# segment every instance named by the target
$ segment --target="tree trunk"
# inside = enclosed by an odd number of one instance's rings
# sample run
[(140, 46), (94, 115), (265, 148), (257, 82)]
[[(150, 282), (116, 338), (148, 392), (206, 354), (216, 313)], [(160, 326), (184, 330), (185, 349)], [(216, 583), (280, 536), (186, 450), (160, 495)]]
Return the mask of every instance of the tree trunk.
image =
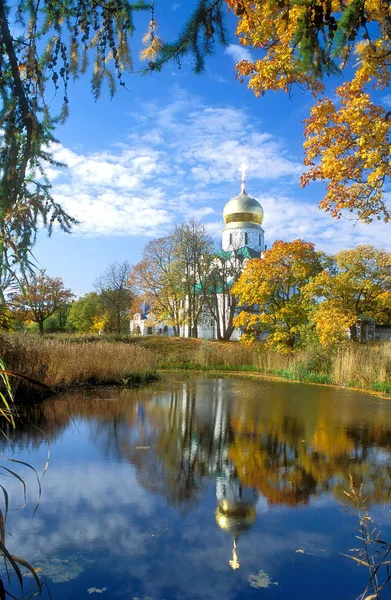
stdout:
[(121, 332), (121, 316), (120, 311), (118, 311), (117, 316), (117, 333), (120, 334)]
[(222, 339), (225, 341), (229, 341), (233, 332), (235, 328), (232, 324), (231, 326), (227, 327), (224, 333), (224, 335)]
[(353, 325), (349, 327), (350, 334), (351, 336), (351, 340), (353, 341), (357, 341), (357, 334), (356, 325)]
[(218, 340), (222, 340), (221, 330), (220, 321), (220, 316), (218, 312), (217, 313), (217, 319), (215, 319), (216, 325), (216, 336)]
[(38, 321), (39, 329), (39, 334), (42, 335), (44, 334), (44, 321), (42, 320), (43, 321)]

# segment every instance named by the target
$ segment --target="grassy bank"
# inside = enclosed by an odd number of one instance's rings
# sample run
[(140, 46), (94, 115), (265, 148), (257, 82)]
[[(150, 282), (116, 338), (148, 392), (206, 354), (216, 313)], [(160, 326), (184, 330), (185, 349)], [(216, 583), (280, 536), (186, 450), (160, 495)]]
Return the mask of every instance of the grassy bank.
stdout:
[(320, 348), (307, 349), (291, 354), (282, 353), (268, 349), (262, 344), (252, 347), (247, 347), (238, 343), (148, 336), (140, 338), (129, 338), (127, 343), (135, 343), (157, 354), (158, 369), (209, 370), (252, 372), (256, 372), (266, 375), (276, 375), (288, 380), (324, 384), (332, 384), (349, 387), (355, 387), (387, 394), (391, 394), (391, 343), (361, 345), (348, 343), (338, 351), (330, 352)]
[(152, 380), (158, 370), (190, 370), (238, 372), (251, 372), (282, 377), (287, 380), (355, 387), (391, 395), (391, 343), (363, 345), (348, 344), (337, 352), (327, 352), (321, 348), (307, 349), (291, 354), (272, 351), (261, 344), (250, 348), (235, 342), (222, 342), (155, 336), (121, 336), (67, 335), (63, 334), (44, 337), (32, 336), (22, 337), (17, 335), (8, 337), (4, 357), (9, 368), (38, 380), (55, 389), (62, 389), (76, 385), (93, 384), (130, 384)]
[[(2, 340), (1, 347), (1, 354), (8, 369), (40, 382), (54, 390), (62, 390), (70, 387), (91, 384), (97, 385), (106, 384), (135, 385), (156, 379), (157, 375), (157, 361), (154, 353), (147, 349), (134, 344), (130, 345), (122, 342), (117, 342), (114, 349), (113, 343), (98, 338), (95, 344), (80, 340), (77, 344), (65, 339), (50, 337), (41, 338), (37, 336), (25, 337), (14, 335)], [(13, 378), (11, 380), (17, 395), (37, 393), (37, 388), (26, 381)]]

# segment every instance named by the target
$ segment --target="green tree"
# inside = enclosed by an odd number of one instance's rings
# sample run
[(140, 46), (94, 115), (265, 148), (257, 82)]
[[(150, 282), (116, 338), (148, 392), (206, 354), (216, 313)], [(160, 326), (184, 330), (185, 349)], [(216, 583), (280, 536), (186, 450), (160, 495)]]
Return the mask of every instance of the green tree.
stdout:
[[(124, 87), (124, 74), (134, 72), (130, 47), (130, 41), (135, 32), (134, 15), (141, 11), (149, 16), (148, 30), (142, 41), (146, 47), (141, 58), (149, 60), (147, 70), (157, 70), (170, 58), (177, 59), (190, 51), (195, 55), (197, 71), (202, 68), (204, 56), (212, 52), (215, 28), (224, 43), (221, 11), (223, 0), (198, 0), (189, 10), (195, 10), (178, 43), (171, 45), (162, 43), (157, 36), (153, 2), (121, 0), (85, 1), (69, 0), (65, 3), (46, 0), (18, 0), (13, 4), (6, 0), (1, 0), (0, 5), (0, 248), (1, 262), (12, 269), (15, 261), (26, 265), (39, 223), (43, 223), (51, 234), (54, 222), (67, 232), (76, 221), (52, 198), (50, 182), (45, 176), (45, 165), (55, 164), (50, 153), (50, 145), (56, 141), (54, 137), (56, 126), (68, 117), (68, 81), (85, 74), (92, 59), (91, 91), (96, 100), (101, 93), (103, 81), (107, 82), (112, 97), (115, 92), (117, 82)], [(64, 98), (58, 114), (53, 113), (52, 104), (53, 93)], [(156, 62), (158, 52), (163, 52), (163, 60)], [(19, 34), (14, 35), (15, 24)]]
[(103, 310), (102, 301), (96, 292), (91, 292), (72, 302), (67, 319), (67, 328), (83, 333), (89, 333), (93, 328), (95, 319), (103, 314)]

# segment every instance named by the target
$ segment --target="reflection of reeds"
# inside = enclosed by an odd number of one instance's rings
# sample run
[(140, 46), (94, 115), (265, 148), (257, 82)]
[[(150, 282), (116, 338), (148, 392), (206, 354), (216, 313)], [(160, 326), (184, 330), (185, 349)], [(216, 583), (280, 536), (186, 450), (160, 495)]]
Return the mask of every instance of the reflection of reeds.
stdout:
[(136, 345), (99, 341), (93, 344), (77, 344), (52, 338), (46, 339), (35, 337), (27, 338), (12, 336), (3, 347), (2, 354), (8, 368), (39, 381), (54, 389), (66, 388), (73, 385), (92, 384), (113, 384), (124, 383), (128, 384), (146, 381), (154, 375), (156, 368), (156, 361), (152, 352)]
[(369, 572), (369, 581), (364, 591), (359, 598), (359, 600), (380, 600), (381, 596), (381, 592), (391, 579), (391, 575), (389, 571), (391, 552), (391, 544), (380, 539), (380, 531), (375, 525), (366, 508), (367, 499), (363, 494), (363, 484), (357, 490), (354, 485), (352, 476), (349, 477), (349, 491), (344, 491), (345, 494), (353, 504), (357, 512), (359, 523), (359, 535), (355, 537), (363, 544), (361, 548), (351, 549), (352, 555), (344, 555), (353, 560), (358, 564), (366, 567)]
[[(27, 600), (31, 599), (40, 595), (42, 590), (42, 585), (34, 569), (27, 561), (20, 557), (10, 553), (6, 545), (6, 531), (5, 527), (9, 506), (9, 495), (6, 487), (0, 484), (1, 491), (3, 496), (4, 506), (4, 510), (0, 509), (0, 555), (3, 559), (9, 588), (11, 587), (11, 580), (10, 573), (13, 572), (19, 583), (23, 598)], [(24, 478), (15, 469), (19, 466), (26, 467), (32, 471), (35, 475), (38, 487), (38, 499), (34, 513), (38, 508), (41, 496), (42, 489), (41, 484), (42, 478), (47, 470), (50, 452), (49, 450), (47, 461), (41, 479), (35, 468), (27, 462), (12, 458), (3, 457), (0, 459), (4, 462), (12, 463), (12, 469), (4, 464), (0, 465), (0, 469), (3, 475), (11, 476), (20, 482), (23, 490), (23, 504), (20, 508), (25, 506), (27, 499), (27, 487)], [(7, 369), (3, 360), (0, 360), (0, 381), (2, 385), (2, 389), (0, 389), (0, 415), (8, 426), (16, 427), (14, 417), (10, 410), (10, 405), (14, 399), (9, 377), (14, 374)], [(36, 589), (31, 592), (24, 593), (24, 579), (21, 567), (27, 570), (34, 578), (36, 585)], [(16, 598), (5, 586), (2, 578), (0, 578), (0, 600), (6, 600), (6, 597)]]

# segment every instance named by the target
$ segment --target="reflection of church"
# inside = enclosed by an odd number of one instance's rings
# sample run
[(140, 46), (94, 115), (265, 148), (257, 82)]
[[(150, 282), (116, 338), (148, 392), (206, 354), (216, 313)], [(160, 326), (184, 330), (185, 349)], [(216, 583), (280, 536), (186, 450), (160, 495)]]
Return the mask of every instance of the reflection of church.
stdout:
[(254, 488), (243, 487), (237, 475), (235, 467), (228, 457), (228, 433), (230, 425), (229, 420), (229, 408), (227, 404), (227, 397), (222, 388), (216, 390), (214, 412), (214, 427), (213, 436), (218, 445), (222, 449), (220, 459), (216, 465), (220, 472), (216, 479), (216, 496), (218, 505), (215, 513), (216, 521), (220, 528), (232, 536), (233, 542), (232, 558), (228, 563), (234, 571), (240, 567), (237, 549), (238, 538), (249, 531), (256, 519), (256, 510), (255, 506), (259, 495)]
[(232, 466), (228, 466), (224, 475), (217, 477), (216, 486), (216, 495), (218, 503), (216, 514), (216, 520), (219, 527), (230, 534), (233, 539), (233, 546), (232, 559), (228, 562), (233, 570), (238, 569), (240, 565), (238, 557), (237, 548), (238, 538), (249, 530), (255, 522), (256, 518), (256, 510), (255, 506), (258, 497), (257, 492), (253, 489), (243, 488), (238, 479)]
[[(239, 272), (243, 269), (248, 259), (259, 258), (265, 249), (264, 238), (264, 232), (262, 225), (264, 214), (262, 206), (258, 201), (247, 194), (243, 176), (240, 194), (228, 201), (223, 210), (223, 217), (225, 224), (222, 234), (222, 247), (216, 254), (216, 262), (225, 263), (229, 270)], [(130, 322), (130, 330), (131, 334), (174, 336), (174, 330), (171, 324), (155, 317), (148, 307), (144, 307), (143, 311), (133, 316)], [(197, 337), (205, 339), (212, 339), (216, 337), (217, 326), (215, 318), (205, 307), (203, 322), (198, 327)], [(217, 293), (218, 309), (221, 330), (229, 312), (227, 302), (227, 293)], [(180, 328), (180, 337), (188, 337), (188, 326), (184, 324)], [(237, 278), (237, 274), (226, 282), (227, 292)], [(231, 339), (238, 339), (242, 333), (236, 328), (231, 335)]]

